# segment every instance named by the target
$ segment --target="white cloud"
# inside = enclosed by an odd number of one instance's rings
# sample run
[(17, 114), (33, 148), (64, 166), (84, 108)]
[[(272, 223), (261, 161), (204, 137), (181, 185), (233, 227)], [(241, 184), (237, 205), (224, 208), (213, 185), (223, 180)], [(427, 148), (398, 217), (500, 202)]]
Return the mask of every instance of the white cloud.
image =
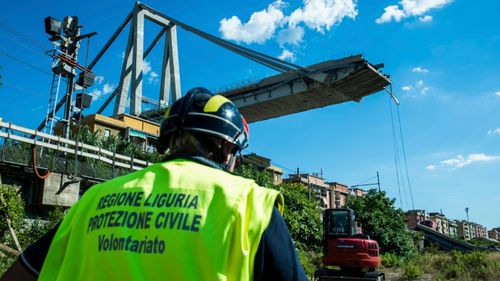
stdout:
[(414, 85), (409, 85), (402, 87), (402, 91), (410, 92), (406, 94), (405, 95), (412, 98), (417, 98), (421, 97), (426, 96), (431, 88), (431, 87), (425, 85), (425, 82), (422, 80), (417, 80)]
[(296, 57), (294, 53), (284, 48), (280, 56), (278, 56), (279, 59), (284, 60), (288, 60), (292, 62), (294, 62), (296, 59)]
[(401, 19), (407, 18), (413, 16), (421, 16), (418, 20), (425, 22), (431, 21), (433, 17), (424, 14), (433, 9), (440, 8), (452, 2), (454, 0), (401, 0), (397, 5), (393, 5), (387, 6), (384, 10), (384, 12), (380, 18), (376, 19), (376, 23), (380, 24), (382, 23), (389, 22), (393, 20), (397, 22), (401, 21)]
[(303, 28), (299, 26), (294, 26), (296, 27), (289, 27), (286, 29), (282, 29), (278, 34), (278, 42), (281, 47), (285, 44), (290, 44), (297, 45), (302, 41), (304, 34), (304, 28)]
[(434, 165), (430, 165), (426, 167), (426, 169), (431, 171), (436, 169), (436, 166)]
[(146, 60), (145, 61), (144, 59), (143, 64), (142, 70), (144, 75), (147, 75), (152, 69), (150, 62)]
[(102, 94), (105, 95), (106, 95), (113, 92), (115, 88), (115, 86), (107, 83), (103, 85)]
[(297, 9), (290, 14), (288, 21), (289, 25), (293, 27), (302, 22), (308, 27), (324, 34), (324, 29), (329, 30), (334, 25), (339, 23), (346, 17), (355, 19), (358, 13), (356, 6), (356, 0), (303, 0), (304, 7)]
[(491, 161), (500, 160), (500, 156), (490, 156), (482, 153), (480, 154), (471, 154), (466, 157), (468, 158), (464, 158), (462, 155), (458, 155), (454, 158), (449, 159), (441, 161), (440, 164), (444, 167), (461, 168), (465, 166), (469, 165), (475, 162), (486, 162)]
[(105, 83), (102, 88), (103, 89), (93, 89), (89, 94), (93, 97), (93, 101), (95, 101), (106, 95), (110, 94), (111, 93), (115, 90), (115, 86), (111, 84)]
[(391, 5), (384, 8), (384, 14), (379, 18), (374, 21), (378, 24), (389, 22), (393, 19), (397, 22), (399, 22), (402, 18), (406, 17), (404, 12), (403, 11), (399, 9), (397, 5)]
[(429, 71), (429, 70), (422, 67), (414, 67), (412, 70), (412, 72), (417, 73), (428, 73)]
[(403, 0), (399, 3), (402, 5), (403, 9), (405, 12), (405, 14), (416, 16), (422, 15), (429, 11), (429, 10), (437, 8), (440, 8), (452, 2), (452, 0)]
[(488, 135), (493, 135), (497, 134), (495, 135), (500, 135), (500, 128), (497, 128), (493, 130), (488, 130)]
[(426, 16), (420, 17), (417, 19), (421, 22), (431, 22), (433, 19), (433, 17), (428, 15), (424, 15)]
[(98, 84), (102, 84), (103, 80), (104, 82), (104, 77), (102, 76), (96, 76), (95, 80)]
[(93, 89), (93, 91), (89, 94), (93, 97), (93, 101), (95, 101), (101, 98), (103, 95), (102, 91), (98, 89)]
[(42, 105), (40, 105), (38, 106), (30, 109), (31, 113), (32, 112), (38, 111), (43, 109)]
[(497, 91), (495, 94), (495, 95), (500, 97), (500, 91)]
[(252, 13), (248, 21), (244, 22), (237, 16), (233, 16), (229, 18), (223, 18), (220, 22), (219, 31), (224, 39), (234, 40), (238, 42), (243, 42), (247, 44), (255, 43), (262, 44), (274, 37), (282, 48), (286, 44), (298, 45), (303, 39), (305, 32), (304, 25), (311, 29), (324, 33), (330, 30), (332, 26), (341, 23), (345, 17), (355, 19), (358, 13), (357, 8), (357, 0), (303, 0), (303, 5), (293, 11), (288, 15), (283, 14), (287, 3), (282, 0), (276, 0), (265, 9), (258, 11)]
[(263, 44), (264, 42), (272, 37), (277, 27), (281, 25), (285, 17), (282, 11), (284, 4), (281, 0), (277, 0), (269, 5), (266, 9), (260, 11), (254, 12), (246, 23), (242, 23), (240, 19), (236, 16), (232, 16), (230, 19), (225, 18), (220, 21), (219, 33), (220, 31), (224, 39), (234, 40), (238, 42), (243, 42), (248, 44), (253, 43)]
[(159, 82), (159, 78), (157, 77), (159, 77), (158, 73), (154, 72), (156, 71), (151, 71), (147, 80), (149, 84), (158, 84)]

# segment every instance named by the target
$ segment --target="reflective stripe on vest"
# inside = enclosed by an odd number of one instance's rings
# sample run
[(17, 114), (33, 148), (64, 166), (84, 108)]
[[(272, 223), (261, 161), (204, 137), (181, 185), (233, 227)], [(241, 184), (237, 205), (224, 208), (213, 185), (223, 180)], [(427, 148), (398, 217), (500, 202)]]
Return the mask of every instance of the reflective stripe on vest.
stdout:
[(262, 235), (269, 223), (274, 203), (283, 212), (283, 198), (277, 191), (260, 187), (253, 181), (240, 177), (187, 160), (179, 159), (150, 166), (142, 170), (92, 187), (70, 210), (61, 224), (53, 240), (38, 280), (248, 280), (252, 280), (254, 259)]

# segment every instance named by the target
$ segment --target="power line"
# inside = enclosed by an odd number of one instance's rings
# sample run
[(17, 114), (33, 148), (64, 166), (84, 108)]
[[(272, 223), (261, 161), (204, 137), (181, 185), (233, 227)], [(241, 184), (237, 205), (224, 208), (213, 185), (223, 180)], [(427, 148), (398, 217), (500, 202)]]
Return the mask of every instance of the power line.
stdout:
[(44, 51), (47, 49), (45, 44), (42, 43), (33, 39), (26, 35), (18, 31), (4, 23), (0, 21), (0, 28), (1, 28), (12, 34), (28, 43), (29, 43), (40, 49)]
[(17, 61), (30, 67), (46, 74), (50, 76), (53, 74), (39, 67), (29, 63), (25, 61), (24, 60), (10, 54), (5, 52), (0, 51), (0, 55), (3, 55), (13, 60)]
[(3, 85), (14, 88), (27, 93), (43, 98), (47, 98), (46, 97), (39, 93), (34, 92), (30, 90), (28, 90), (19, 86), (5, 82), (3, 82)]
[(372, 176), (374, 177), (369, 177), (371, 178), (367, 179), (364, 181), (360, 183), (359, 183), (355, 185), (360, 185), (365, 183), (377, 177), (378, 176)]
[(290, 173), (291, 173), (295, 174), (296, 172), (295, 170), (288, 168), (278, 163), (274, 162), (272, 162), (272, 164), (278, 167), (288, 171)]
[[(0, 32), (0, 35), (12, 41), (36, 54), (46, 57), (51, 55), (46, 53), (47, 48), (45, 44), (33, 39), (29, 36), (23, 33), (16, 30), (10, 26), (0, 21), (0, 29), (1, 29), (15, 36), (10, 36), (6, 34)], [(53, 74), (22, 59), (5, 52), (0, 52), (0, 54), (5, 56), (20, 63), (24, 64), (30, 67), (46, 74), (52, 76)], [(39, 96), (41, 96), (40, 94), (27, 90), (15, 85), (4, 83), (9, 86), (25, 92)], [(100, 76), (103, 78), (103, 82), (114, 85), (114, 83), (108, 80), (103, 76)], [(119, 107), (122, 108), (127, 108), (127, 104)], [(28, 46), (26, 43), (35, 47)], [(115, 91), (111, 91), (110, 95), (111, 94)]]
[(38, 51), (40, 50), (35, 50), (35, 49), (25, 44), (14, 38), (9, 36), (9, 35), (2, 33), (0, 33), (0, 36), (2, 36), (14, 42), (35, 54), (46, 57), (45, 56), (47, 55), (43, 52)]

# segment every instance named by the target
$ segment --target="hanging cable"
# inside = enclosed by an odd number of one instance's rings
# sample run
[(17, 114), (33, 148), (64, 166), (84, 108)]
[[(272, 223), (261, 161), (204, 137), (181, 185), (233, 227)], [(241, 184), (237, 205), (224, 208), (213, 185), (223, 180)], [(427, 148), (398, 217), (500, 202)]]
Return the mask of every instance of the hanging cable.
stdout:
[[(410, 193), (410, 197), (412, 206), (412, 209), (415, 210), (414, 200), (413, 197), (410, 179), (408, 169), (406, 153), (405, 149), (403, 132), (401, 122), (401, 120), (399, 108), (399, 104), (396, 105), (397, 112), (397, 116), (399, 128), (401, 143), (402, 150), (403, 154), (403, 158), (405, 167), (406, 177), (408, 188)], [(390, 87), (392, 93), (392, 83)]]
[(369, 177), (371, 178), (367, 179), (364, 181), (360, 183), (356, 184), (357, 185), (361, 185), (367, 183), (367, 182), (372, 180), (378, 177), (376, 176), (372, 176), (374, 177)]
[(43, 180), (48, 178), (50, 174), (50, 171), (47, 169), (46, 173), (43, 175), (41, 175), (39, 174), (36, 162), (36, 145), (32, 145), (32, 164), (33, 170), (35, 174), (39, 179)]
[(393, 140), (394, 158), (395, 167), (396, 171), (396, 175), (397, 183), (401, 209), (404, 209), (401, 191), (400, 179), (399, 176), (398, 153), (396, 137), (394, 125), (394, 119), (392, 109), (392, 97), (389, 97), (389, 107), (391, 120), (392, 136)]

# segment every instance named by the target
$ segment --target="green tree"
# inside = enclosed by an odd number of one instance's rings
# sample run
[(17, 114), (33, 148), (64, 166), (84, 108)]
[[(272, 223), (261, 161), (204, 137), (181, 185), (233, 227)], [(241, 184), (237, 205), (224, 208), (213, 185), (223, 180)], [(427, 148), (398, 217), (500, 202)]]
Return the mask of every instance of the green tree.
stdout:
[(384, 191), (380, 192), (374, 189), (370, 189), (365, 196), (353, 196), (349, 197), (345, 206), (354, 210), (358, 221), (362, 224), (364, 234), (368, 234), (371, 238), (377, 241), (381, 249), (381, 253), (392, 253), (403, 258), (408, 258), (417, 253), (413, 243), (412, 234), (406, 230), (404, 219), (404, 212), (400, 209), (396, 209), (394, 205), (396, 199), (389, 199)]
[(264, 187), (276, 189), (277, 188), (273, 185), (273, 181), (272, 176), (269, 172), (257, 170), (254, 166), (250, 165), (238, 165), (235, 169), (234, 174), (250, 179), (253, 179), (259, 185)]
[[(3, 199), (0, 205), (0, 243), (17, 250), (13, 237), (8, 227), (7, 218), (11, 220), (11, 225), (14, 231), (22, 249), (24, 249), (29, 245), (38, 239), (49, 230), (53, 228), (55, 224), (62, 220), (64, 213), (64, 207), (56, 207), (43, 218), (29, 219), (25, 212), (25, 206), (24, 202), (17, 192), (18, 188), (11, 185), (4, 185), (0, 184), (0, 195)], [(15, 259), (15, 257), (8, 253), (4, 255), (0, 255), (0, 277), (10, 265)]]
[(283, 183), (279, 188), (284, 197), (285, 203), (285, 208), (284, 217), (285, 221), (288, 226), (291, 235), (294, 240), (299, 246), (303, 246), (309, 250), (320, 251), (322, 239), (322, 225), (320, 219), (321, 212), (315, 199), (315, 198), (310, 199), (308, 189), (301, 184), (293, 183)]
[(321, 261), (322, 225), (320, 221), (320, 210), (318, 207), (317, 200), (313, 197), (311, 199), (307, 188), (299, 184), (284, 183), (280, 185), (273, 185), (272, 175), (265, 171), (260, 171), (249, 165), (243, 165), (236, 168), (235, 174), (248, 178), (253, 179), (261, 186), (276, 189), (280, 191), (284, 198), (285, 204), (285, 209), (283, 217), (288, 227), (291, 236), (295, 243), (300, 261), (305, 271), (307, 276), (313, 276), (316, 269), (320, 267)]
[[(100, 130), (92, 132), (88, 126), (81, 126), (77, 131), (77, 133), (71, 135), (71, 139), (90, 145), (96, 146), (119, 154), (136, 158), (150, 162), (158, 162), (162, 160), (164, 156), (155, 151), (153, 152), (149, 152), (143, 151), (141, 147), (137, 144), (123, 139), (119, 136), (111, 135), (107, 137), (103, 136)], [(97, 165), (97, 161), (90, 161), (96, 165)]]
[[(10, 224), (13, 229), (18, 229), (21, 224), (24, 217), (24, 202), (17, 194), (17, 187), (10, 185), (0, 185), (0, 234), (2, 238), (7, 237), (11, 235), (9, 229), (8, 220), (10, 220)], [(15, 245), (9, 245), (11, 246), (15, 248)]]
[(272, 176), (269, 172), (263, 171), (259, 171), (250, 165), (243, 165), (236, 168), (235, 174), (255, 180), (257, 184), (264, 187), (276, 189), (280, 191), (284, 198), (285, 204), (285, 209), (283, 217), (289, 229), (291, 236), (299, 248), (306, 250), (318, 251), (321, 249), (322, 233), (322, 225), (320, 219), (320, 209), (315, 198), (310, 198), (307, 188), (300, 184), (290, 183), (284, 183), (278, 186), (273, 185)]

